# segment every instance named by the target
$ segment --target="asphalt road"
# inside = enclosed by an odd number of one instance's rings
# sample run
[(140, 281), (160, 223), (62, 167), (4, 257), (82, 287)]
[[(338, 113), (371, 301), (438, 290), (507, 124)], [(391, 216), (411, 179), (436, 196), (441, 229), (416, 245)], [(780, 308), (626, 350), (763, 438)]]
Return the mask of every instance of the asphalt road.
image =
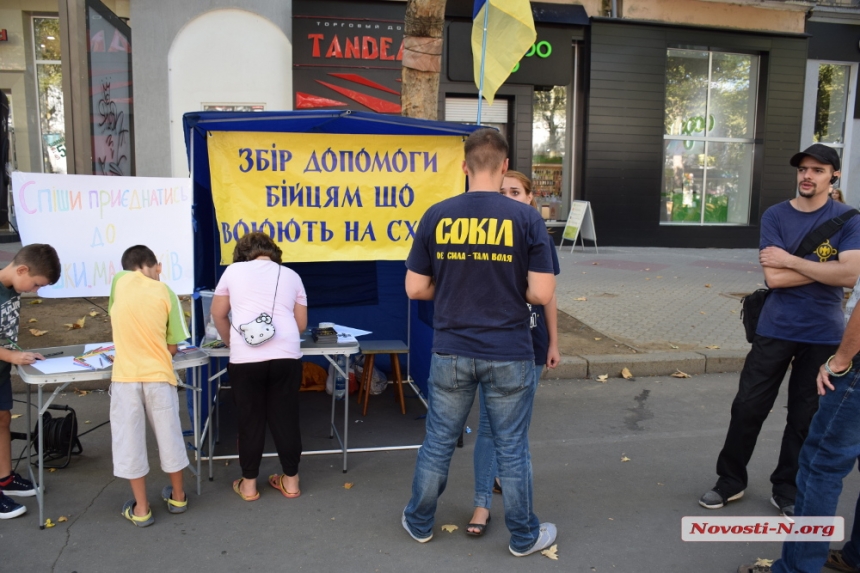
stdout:
[[(70, 468), (47, 474), (46, 516), (70, 520), (40, 532), (35, 499), (26, 500), (27, 515), (0, 523), (1, 570), (21, 572), (75, 572), (271, 571), (426, 572), (469, 571), (664, 572), (733, 572), (740, 563), (779, 556), (779, 543), (688, 543), (681, 541), (681, 517), (692, 515), (758, 515), (774, 518), (768, 475), (775, 465), (784, 417), (785, 394), (780, 396), (762, 432), (750, 469), (750, 485), (744, 498), (715, 513), (699, 508), (697, 498), (715, 483), (714, 464), (725, 434), (737, 375), (723, 374), (680, 379), (662, 377), (607, 381), (546, 381), (538, 391), (531, 434), (536, 510), (540, 519), (558, 524), (558, 561), (536, 554), (519, 560), (508, 553), (500, 496), (496, 496), (492, 522), (484, 538), (467, 537), (463, 531), (471, 514), (473, 433), (466, 436), (466, 446), (455, 454), (447, 490), (441, 499), (433, 541), (420, 546), (401, 529), (400, 514), (409, 497), (415, 451), (353, 454), (348, 474), (341, 473), (338, 456), (306, 456), (301, 464), (302, 497), (288, 500), (261, 482), (262, 499), (253, 503), (242, 502), (229, 487), (238, 474), (237, 462), (217, 463), (214, 482), (204, 481), (202, 496), (191, 495), (189, 512), (171, 516), (157, 497), (164, 483), (153, 442), (150, 455), (155, 526), (138, 530), (118, 514), (130, 491), (127, 484), (112, 477), (109, 432), (106, 426), (82, 438), (86, 452), (72, 461)], [(107, 418), (108, 394), (94, 393), (81, 397), (69, 394), (57, 401), (77, 408), (82, 431)], [(415, 424), (416, 407), (410, 403), (410, 416), (400, 416), (393, 401), (381, 400), (373, 415), (390, 420), (390, 432), (397, 432), (400, 424)], [(850, 525), (860, 481), (855, 473), (846, 482), (840, 511)], [(277, 471), (274, 459), (263, 463), (263, 475)], [(460, 527), (451, 534), (440, 529), (445, 523)], [(362, 424), (353, 423), (353, 435), (362, 433)], [(12, 424), (22, 430), (21, 417)]]

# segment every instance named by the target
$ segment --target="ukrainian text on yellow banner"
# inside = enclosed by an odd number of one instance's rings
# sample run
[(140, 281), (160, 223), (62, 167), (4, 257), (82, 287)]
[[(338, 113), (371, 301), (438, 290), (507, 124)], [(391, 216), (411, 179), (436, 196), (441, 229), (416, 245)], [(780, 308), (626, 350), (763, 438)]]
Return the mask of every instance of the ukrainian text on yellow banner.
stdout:
[(283, 250), (283, 261), (298, 262), (354, 260), (406, 260), (420, 218), (429, 206), (465, 190), (465, 175), (462, 170), (463, 136), (413, 136), (238, 132), (211, 132), (207, 138), (212, 192), (220, 238), (221, 264), (230, 264), (236, 240), (248, 232), (261, 231), (272, 237)]

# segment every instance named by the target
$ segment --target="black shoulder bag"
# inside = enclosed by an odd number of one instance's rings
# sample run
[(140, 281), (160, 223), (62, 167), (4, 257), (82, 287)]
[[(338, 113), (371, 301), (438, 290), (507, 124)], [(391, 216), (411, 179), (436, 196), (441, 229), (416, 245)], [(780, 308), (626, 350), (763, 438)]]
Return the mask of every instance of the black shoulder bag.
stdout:
[[(852, 209), (839, 216), (827, 221), (812, 231), (807, 235), (793, 254), (802, 258), (812, 253), (825, 241), (831, 237), (849, 220), (854, 216), (860, 214), (858, 210)], [(747, 341), (751, 344), (755, 335), (759, 318), (766, 300), (772, 289), (768, 288), (761, 288), (746, 296), (741, 301), (742, 305), (741, 318), (744, 326)]]

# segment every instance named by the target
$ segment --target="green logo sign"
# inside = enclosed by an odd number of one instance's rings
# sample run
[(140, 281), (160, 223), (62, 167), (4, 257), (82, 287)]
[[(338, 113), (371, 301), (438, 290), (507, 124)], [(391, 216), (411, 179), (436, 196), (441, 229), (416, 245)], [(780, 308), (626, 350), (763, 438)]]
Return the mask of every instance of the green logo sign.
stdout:
[[(542, 40), (532, 45), (523, 57), (530, 57), (535, 56), (542, 58), (548, 58), (552, 53), (552, 47), (551, 43), (545, 40)], [(520, 68), (520, 64), (518, 61), (511, 73), (515, 73)]]

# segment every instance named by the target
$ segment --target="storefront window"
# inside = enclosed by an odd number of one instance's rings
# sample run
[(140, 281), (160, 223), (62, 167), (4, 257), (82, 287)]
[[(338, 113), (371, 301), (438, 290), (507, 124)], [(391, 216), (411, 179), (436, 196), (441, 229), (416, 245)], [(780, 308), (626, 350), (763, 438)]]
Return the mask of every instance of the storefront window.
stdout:
[(66, 173), (66, 160), (65, 127), (63, 101), (59, 19), (54, 17), (36, 17), (32, 19), (39, 114), (43, 172)]
[(748, 224), (754, 147), (755, 106), (758, 75), (758, 57), (749, 55), (715, 52), (669, 49), (667, 55), (664, 167), (660, 224)]
[(833, 147), (841, 157), (845, 143), (845, 125), (849, 92), (850, 65), (828, 64), (819, 65), (818, 76), (818, 85), (813, 140), (817, 143), (822, 143)]
[(557, 219), (561, 217), (562, 197), (563, 164), (566, 150), (567, 87), (556, 86), (546, 90), (536, 90), (534, 94), (533, 113), (533, 148), (532, 169), (533, 191), (538, 206), (544, 219)]

